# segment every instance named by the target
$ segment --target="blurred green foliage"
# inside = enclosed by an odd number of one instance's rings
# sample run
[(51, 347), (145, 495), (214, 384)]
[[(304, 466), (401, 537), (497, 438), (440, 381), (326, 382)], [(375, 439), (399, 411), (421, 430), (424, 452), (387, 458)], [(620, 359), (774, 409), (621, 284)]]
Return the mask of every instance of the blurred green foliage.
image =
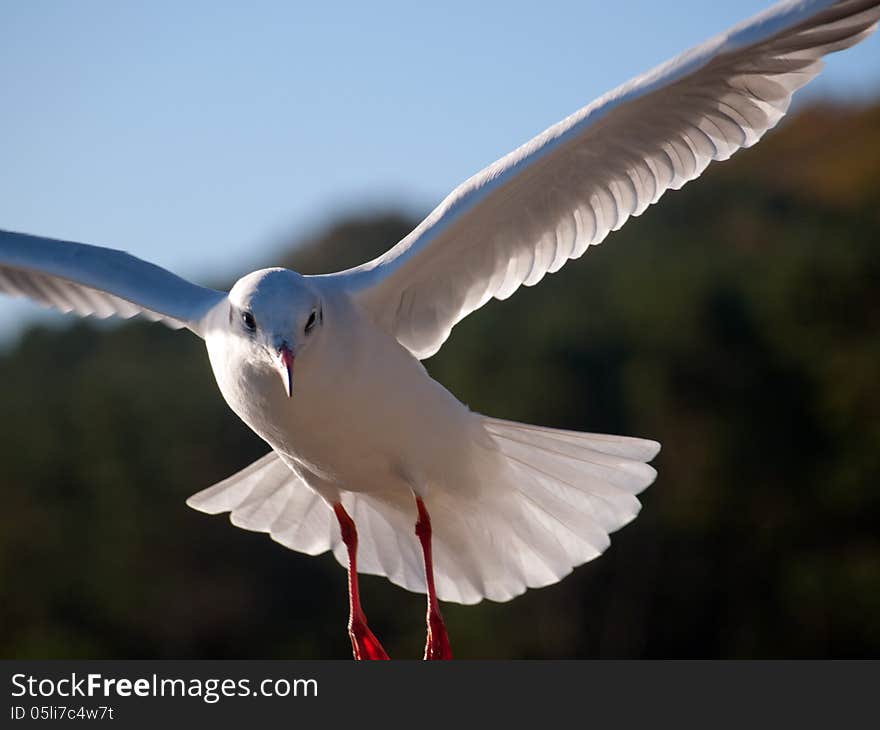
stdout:
[[(427, 363), (429, 371), (476, 411), (545, 425), (644, 436), (663, 441), (657, 483), (646, 492), (640, 519), (615, 535), (609, 552), (555, 586), (530, 592), (510, 603), (444, 607), (457, 657), (615, 657), (878, 656), (880, 648), (880, 104), (866, 107), (819, 106), (805, 110), (760, 144), (664, 200), (577, 262), (503, 303), (492, 303), (460, 324), (443, 350)], [(78, 323), (65, 330), (33, 328), (0, 358), (0, 490), (0, 654), (4, 657), (180, 658), (349, 657), (345, 573), (328, 554), (315, 559), (287, 551), (267, 538), (187, 509), (183, 499), (251, 462), (266, 449), (228, 410), (216, 390), (203, 346), (195, 337), (140, 322), (111, 328)], [(392, 213), (343, 221), (294, 249), (283, 263), (306, 273), (342, 269), (381, 252), (409, 231), (415, 221)], [(362, 599), (374, 629), (393, 656), (416, 658), (424, 645), (423, 598), (365, 576)]]

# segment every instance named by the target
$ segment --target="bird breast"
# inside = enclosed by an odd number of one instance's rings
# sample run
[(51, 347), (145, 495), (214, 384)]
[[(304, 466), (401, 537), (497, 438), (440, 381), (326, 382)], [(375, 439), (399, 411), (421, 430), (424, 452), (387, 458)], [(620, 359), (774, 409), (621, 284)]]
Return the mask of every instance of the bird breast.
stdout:
[(281, 454), (299, 465), (304, 475), (346, 491), (367, 492), (449, 486), (466, 479), (468, 457), (481, 435), (476, 417), (448, 391), (430, 377), (418, 360), (368, 320), (338, 317), (295, 361), (293, 397), (287, 398), (276, 371), (257, 362), (231, 362), (221, 346), (210, 357), (217, 381), (226, 401), (242, 420)]

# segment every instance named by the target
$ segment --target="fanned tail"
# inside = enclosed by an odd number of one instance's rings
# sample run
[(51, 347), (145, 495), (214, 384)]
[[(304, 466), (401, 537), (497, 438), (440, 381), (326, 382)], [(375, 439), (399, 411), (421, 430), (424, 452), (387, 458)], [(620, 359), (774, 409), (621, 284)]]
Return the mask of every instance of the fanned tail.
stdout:
[[(600, 555), (609, 546), (609, 535), (635, 518), (641, 507), (636, 495), (653, 482), (657, 472), (647, 464), (660, 450), (658, 442), (642, 439), (550, 429), (475, 415), (488, 435), (488, 447), (474, 445), (478, 454), (472, 483), (459, 490), (430, 490), (424, 498), (432, 518), (435, 578), (439, 599), (471, 605), (485, 598), (504, 602), (531, 588), (553, 584), (580, 565)], [(343, 566), (348, 560), (331, 508), (273, 452), (244, 470), (187, 500), (191, 507), (213, 514), (229, 510), (232, 523), (242, 528), (269, 533), (274, 540), (292, 549), (313, 555), (330, 549)], [(421, 551), (413, 530), (417, 517), (412, 494), (367, 495), (345, 492), (341, 501), (357, 525), (359, 540), (359, 572), (386, 576), (394, 583), (414, 592), (426, 592)]]
[(654, 481), (657, 472), (647, 464), (659, 452), (660, 444), (651, 440), (551, 429), (480, 416), (496, 450), (495, 458), (485, 460), (470, 492), (429, 494), (428, 510), (447, 514), (448, 519), (434, 519), (435, 567), (440, 598), (471, 604), (485, 597), (497, 601), (507, 601), (528, 589), (553, 584), (582, 564), (600, 555), (609, 546), (609, 534), (636, 518), (641, 506), (636, 496)]

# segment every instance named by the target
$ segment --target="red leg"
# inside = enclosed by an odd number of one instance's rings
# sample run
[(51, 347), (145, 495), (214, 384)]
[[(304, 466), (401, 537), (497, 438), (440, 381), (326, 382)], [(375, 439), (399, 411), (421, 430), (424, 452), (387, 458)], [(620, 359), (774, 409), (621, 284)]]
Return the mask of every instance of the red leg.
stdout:
[(355, 660), (387, 660), (389, 657), (377, 639), (368, 627), (366, 619), (360, 604), (356, 561), (357, 543), (357, 531), (353, 521), (344, 508), (341, 503), (335, 503), (333, 508), (339, 523), (343, 540), (348, 552), (348, 578), (350, 613), (348, 628)]
[(432, 534), (430, 518), (426, 508), (421, 498), (417, 496), (418, 519), (415, 527), (415, 531), (421, 543), (424, 559), (428, 597), (427, 602), (427, 639), (424, 660), (443, 660), (452, 659), (450, 644), (444, 622), (440, 612), (436, 596), (433, 570), (431, 540)]

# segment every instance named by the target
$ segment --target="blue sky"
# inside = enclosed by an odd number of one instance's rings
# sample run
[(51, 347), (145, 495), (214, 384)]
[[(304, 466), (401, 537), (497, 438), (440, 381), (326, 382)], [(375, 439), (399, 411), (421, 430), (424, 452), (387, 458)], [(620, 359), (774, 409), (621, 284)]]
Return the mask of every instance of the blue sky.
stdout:
[[(766, 0), (567, 2), (320, 3), (303, 7), (294, 2), (57, 2), (0, 0), (0, 92), (0, 227), (121, 248), (199, 281), (233, 276), (269, 262), (280, 242), (311, 230), (340, 211), (399, 204), (424, 213), (461, 180), (608, 89), (767, 6)], [(876, 98), (880, 93), (880, 36), (830, 58), (825, 72), (803, 97)], [(0, 338), (8, 337), (42, 310), (0, 298)]]

